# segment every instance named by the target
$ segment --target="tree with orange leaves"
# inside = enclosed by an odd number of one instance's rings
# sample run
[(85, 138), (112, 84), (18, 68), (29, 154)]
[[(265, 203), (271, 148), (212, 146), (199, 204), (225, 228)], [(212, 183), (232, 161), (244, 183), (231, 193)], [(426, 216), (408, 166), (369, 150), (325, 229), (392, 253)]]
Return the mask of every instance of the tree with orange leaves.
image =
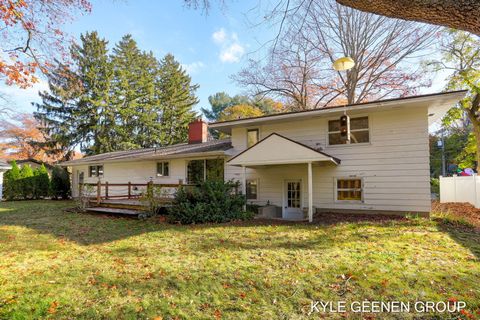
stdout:
[(91, 3), (87, 0), (0, 0), (0, 79), (10, 85), (17, 85), (24, 88), (38, 81), (35, 75), (38, 71), (47, 72), (53, 58), (62, 60), (67, 57), (65, 43), (69, 44), (64, 33), (61, 29), (62, 25), (78, 12), (87, 13), (91, 11)]
[(18, 114), (9, 121), (5, 120), (0, 120), (0, 158), (7, 159), (34, 159), (49, 163), (55, 162), (61, 158), (61, 155), (52, 155), (43, 147), (39, 147), (39, 142), (44, 142), (45, 140), (43, 133), (39, 129), (39, 125), (35, 118), (30, 114)]

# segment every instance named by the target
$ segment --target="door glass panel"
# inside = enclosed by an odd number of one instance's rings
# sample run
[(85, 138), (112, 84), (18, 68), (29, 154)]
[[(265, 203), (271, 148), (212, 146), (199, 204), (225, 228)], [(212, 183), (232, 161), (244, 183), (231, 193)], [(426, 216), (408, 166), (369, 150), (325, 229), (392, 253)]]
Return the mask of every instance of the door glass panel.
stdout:
[(300, 208), (301, 201), (300, 196), (301, 198), (301, 189), (300, 182), (287, 182), (287, 206), (291, 208)]

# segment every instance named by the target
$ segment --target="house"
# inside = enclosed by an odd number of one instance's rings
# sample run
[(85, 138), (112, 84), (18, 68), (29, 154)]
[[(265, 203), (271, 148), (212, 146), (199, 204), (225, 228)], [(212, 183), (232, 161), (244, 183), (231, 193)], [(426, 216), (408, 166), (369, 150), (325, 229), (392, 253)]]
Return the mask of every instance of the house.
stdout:
[[(306, 217), (311, 221), (314, 213), (319, 211), (385, 214), (397, 214), (416, 213), (427, 216), (431, 209), (430, 188), (428, 127), (439, 119), (465, 95), (465, 90), (407, 97), (342, 106), (335, 106), (312, 110), (276, 114), (207, 124), (200, 120), (189, 125), (189, 142), (166, 147), (106, 153), (66, 162), (61, 165), (72, 167), (73, 195), (78, 196), (78, 184), (83, 183), (95, 183), (126, 184), (151, 182), (161, 184), (196, 183), (205, 179), (217, 177), (239, 180), (242, 184), (242, 190), (249, 203), (274, 206), (274, 213), (285, 219), (300, 219)], [(350, 142), (342, 138), (340, 119), (345, 114), (349, 116)], [(208, 140), (208, 127), (230, 136), (230, 139)], [(129, 184), (129, 196), (132, 191)]]
[(6, 162), (2, 160), (0, 160), (0, 202), (3, 198), (3, 175), (7, 170), (11, 169), (11, 165)]

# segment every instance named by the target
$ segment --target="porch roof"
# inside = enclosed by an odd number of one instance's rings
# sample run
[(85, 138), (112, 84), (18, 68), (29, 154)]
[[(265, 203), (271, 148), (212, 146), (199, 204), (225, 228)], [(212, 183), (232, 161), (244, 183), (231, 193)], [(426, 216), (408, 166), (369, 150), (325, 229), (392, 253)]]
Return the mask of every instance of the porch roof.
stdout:
[(272, 133), (254, 145), (235, 156), (228, 161), (228, 164), (235, 166), (260, 166), (269, 165), (292, 164), (323, 162), (330, 162), (336, 165), (340, 164), (341, 160), (325, 153), (276, 133)]

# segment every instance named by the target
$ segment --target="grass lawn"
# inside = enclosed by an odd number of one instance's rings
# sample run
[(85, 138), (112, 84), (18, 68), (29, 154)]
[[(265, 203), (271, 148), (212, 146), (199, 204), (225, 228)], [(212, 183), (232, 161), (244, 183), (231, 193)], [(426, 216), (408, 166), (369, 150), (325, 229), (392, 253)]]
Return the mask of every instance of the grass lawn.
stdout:
[[(295, 319), (308, 318), (311, 300), (351, 301), (358, 300), (445, 301), (449, 299), (464, 300), (473, 317), (480, 317), (480, 233), (461, 225), (448, 224), (445, 220), (406, 219), (389, 221), (339, 222), (328, 224), (271, 224), (256, 222), (218, 225), (174, 226), (159, 222), (64, 212), (65, 208), (74, 206), (72, 202), (28, 201), (0, 204), (0, 319), (48, 318), (71, 319), (87, 318), (138, 319), (198, 319)], [(395, 318), (449, 319), (454, 317), (444, 314), (416, 315), (412, 313), (395, 314)], [(351, 314), (312, 314), (311, 318), (374, 318)], [(377, 315), (375, 319), (386, 319), (393, 315)]]

